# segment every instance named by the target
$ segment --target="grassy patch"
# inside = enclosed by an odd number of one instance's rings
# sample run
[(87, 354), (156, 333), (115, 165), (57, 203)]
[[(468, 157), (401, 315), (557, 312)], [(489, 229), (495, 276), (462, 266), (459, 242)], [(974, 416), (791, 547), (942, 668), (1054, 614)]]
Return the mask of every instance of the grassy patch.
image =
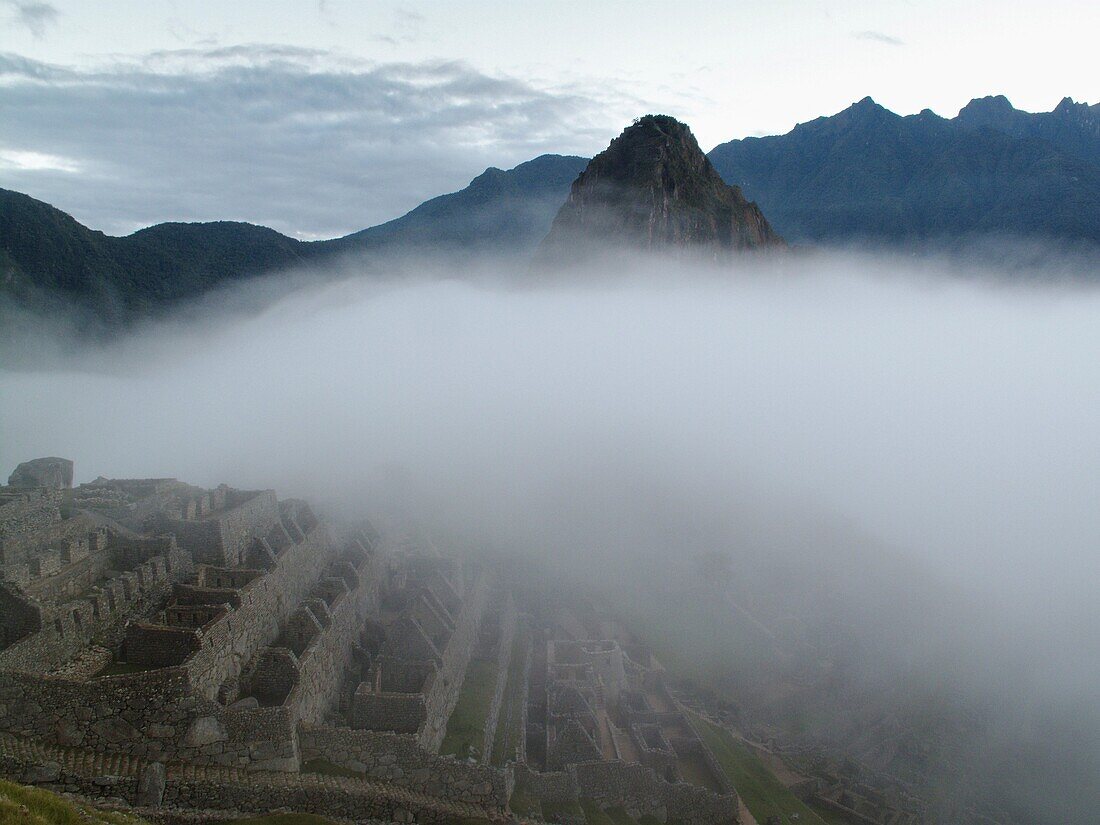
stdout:
[(48, 791), (26, 787), (0, 780), (0, 825), (149, 825), (144, 820), (128, 814), (102, 811), (90, 807), (74, 804)]
[(702, 739), (711, 750), (723, 770), (738, 792), (755, 819), (762, 824), (771, 816), (778, 815), (783, 823), (791, 822), (790, 815), (798, 813), (800, 825), (827, 825), (826, 821), (787, 789), (763, 763), (749, 749), (726, 730), (693, 714), (692, 719)]
[(571, 801), (559, 802), (551, 802), (544, 800), (541, 805), (544, 817), (547, 821), (552, 822), (560, 821), (562, 815), (577, 817), (582, 817), (586, 814), (578, 802)]
[(526, 792), (526, 790), (517, 786), (514, 791), (509, 803), (509, 807), (517, 816), (542, 818), (542, 812), (540, 803), (538, 799)]
[(616, 825), (616, 821), (603, 811), (595, 801), (588, 799), (581, 799), (580, 804), (586, 820), (587, 825)]
[(520, 728), (522, 716), (523, 682), (524, 669), (527, 651), (527, 641), (523, 633), (517, 633), (514, 640), (502, 704), (494, 739), (491, 761), (493, 765), (501, 767), (510, 761), (514, 760), (520, 737), (525, 734)]
[(834, 810), (822, 804), (811, 801), (807, 803), (812, 810), (814, 810), (827, 825), (859, 825), (858, 821), (840, 812)]
[(225, 825), (332, 825), (332, 821), (313, 814), (282, 813), (243, 819), (235, 820)]
[(445, 737), (439, 753), (456, 755), (465, 757), (471, 753), (480, 754), (484, 741), (485, 726), (497, 681), (497, 666), (495, 662), (472, 660), (469, 665), (457, 703), (448, 721)]

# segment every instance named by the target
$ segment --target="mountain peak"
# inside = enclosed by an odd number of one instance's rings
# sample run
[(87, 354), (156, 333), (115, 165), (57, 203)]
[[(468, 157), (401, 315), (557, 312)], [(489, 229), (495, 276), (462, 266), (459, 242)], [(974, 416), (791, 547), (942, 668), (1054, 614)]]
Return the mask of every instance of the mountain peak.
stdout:
[(964, 128), (972, 130), (983, 128), (990, 128), (1002, 131), (1011, 131), (1019, 126), (1020, 121), (1030, 117), (1027, 113), (1017, 110), (1003, 94), (973, 99), (959, 111), (956, 122)]
[(687, 125), (667, 115), (650, 114), (637, 119), (594, 158), (577, 178), (540, 249), (540, 260), (561, 262), (608, 247), (644, 249), (697, 248), (717, 257), (733, 250), (783, 244), (755, 205), (747, 201), (737, 187), (727, 185), (716, 172)]
[(993, 112), (1000, 113), (1016, 111), (1007, 97), (1003, 95), (992, 95), (973, 99), (969, 103), (960, 110), (960, 115), (964, 112), (981, 112), (988, 113)]

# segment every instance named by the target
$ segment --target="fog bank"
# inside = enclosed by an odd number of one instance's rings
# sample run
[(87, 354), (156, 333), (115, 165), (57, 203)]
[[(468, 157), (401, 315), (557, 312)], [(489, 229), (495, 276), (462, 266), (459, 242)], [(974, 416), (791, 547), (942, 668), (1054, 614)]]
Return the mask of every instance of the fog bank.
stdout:
[(592, 271), (555, 283), (485, 265), (461, 280), (432, 278), (388, 284), (356, 279), (297, 290), (258, 314), (158, 323), (118, 343), (72, 356), (63, 370), (2, 373), (0, 463), (5, 473), (30, 456), (61, 455), (75, 459), (78, 478), (171, 475), (196, 484), (264, 487), (385, 516), (403, 508), (441, 529), (463, 530), (498, 546), (607, 565), (646, 555), (687, 556), (725, 542), (750, 541), (701, 526), (721, 520), (799, 525), (788, 551), (827, 566), (840, 541), (813, 546), (817, 520), (846, 525), (960, 595), (1015, 617), (1014, 638), (1076, 696), (1100, 683), (1097, 603), (1100, 521), (1100, 388), (1095, 365), (1100, 346), (1100, 290), (1042, 284), (1041, 272), (1015, 288), (988, 278), (959, 279), (930, 264), (834, 254), (749, 263), (724, 274), (667, 262), (637, 262), (613, 279)]

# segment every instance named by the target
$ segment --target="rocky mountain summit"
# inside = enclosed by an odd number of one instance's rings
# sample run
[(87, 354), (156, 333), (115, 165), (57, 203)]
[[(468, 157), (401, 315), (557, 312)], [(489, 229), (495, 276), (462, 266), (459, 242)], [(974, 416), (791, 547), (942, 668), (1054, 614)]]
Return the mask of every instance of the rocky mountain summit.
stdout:
[(723, 181), (686, 125), (667, 115), (648, 115), (637, 120), (590, 162), (573, 184), (567, 200), (558, 213), (538, 252), (541, 263), (560, 262), (611, 248), (656, 250), (691, 249), (717, 259), (735, 251), (784, 245), (756, 205), (745, 198), (739, 188)]

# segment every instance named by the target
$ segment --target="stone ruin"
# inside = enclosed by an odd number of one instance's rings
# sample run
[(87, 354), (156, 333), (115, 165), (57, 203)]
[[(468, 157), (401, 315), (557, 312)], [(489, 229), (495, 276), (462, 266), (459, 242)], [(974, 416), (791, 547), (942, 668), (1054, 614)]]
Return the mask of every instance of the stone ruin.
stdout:
[[(170, 478), (97, 480), (72, 487), (72, 462), (46, 458), (21, 465), (0, 492), (0, 774), (26, 783), (141, 807), (261, 812), (284, 807), (348, 820), (440, 822), (507, 819), (517, 774), (552, 797), (562, 793), (694, 825), (736, 821), (736, 796), (718, 780), (709, 788), (685, 782), (683, 766), (706, 759), (651, 668), (635, 661), (617, 642), (554, 637), (539, 645), (496, 570), (444, 556), (428, 542), (383, 537), (366, 521), (339, 530), (321, 520), (303, 500), (279, 500), (272, 490), (202, 489)], [(439, 754), (472, 661), (492, 662), (497, 674), (480, 749), (469, 759)]]

